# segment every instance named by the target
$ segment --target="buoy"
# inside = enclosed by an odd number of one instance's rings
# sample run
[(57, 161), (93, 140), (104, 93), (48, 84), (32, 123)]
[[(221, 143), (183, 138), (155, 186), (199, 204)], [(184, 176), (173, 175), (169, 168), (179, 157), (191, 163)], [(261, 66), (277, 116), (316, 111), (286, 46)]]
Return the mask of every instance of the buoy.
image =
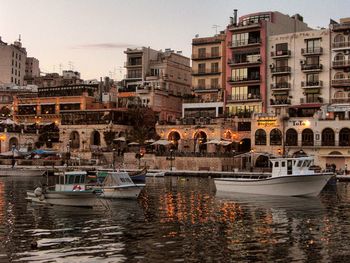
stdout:
[(42, 195), (42, 188), (41, 187), (37, 187), (34, 191), (35, 196), (38, 197)]

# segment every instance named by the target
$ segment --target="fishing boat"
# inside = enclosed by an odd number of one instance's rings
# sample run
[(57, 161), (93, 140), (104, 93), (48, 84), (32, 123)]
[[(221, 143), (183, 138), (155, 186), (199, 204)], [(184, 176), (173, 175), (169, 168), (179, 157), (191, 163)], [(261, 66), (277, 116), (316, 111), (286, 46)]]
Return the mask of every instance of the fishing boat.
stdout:
[(65, 171), (57, 174), (58, 178), (58, 183), (51, 188), (46, 186), (41, 187), (37, 187), (34, 191), (27, 191), (27, 200), (37, 203), (43, 203), (53, 205), (71, 206), (84, 207), (93, 207), (96, 203), (97, 199), (96, 190), (86, 188), (86, 181), (87, 171)]
[(145, 183), (147, 171), (147, 168), (144, 168), (141, 170), (129, 172), (128, 173), (130, 177), (135, 184), (140, 183)]
[(294, 158), (280, 158), (270, 159), (272, 166), (272, 172), (262, 174), (261, 178), (257, 177), (251, 178), (243, 177), (239, 178), (238, 176), (225, 178), (215, 178), (214, 182), (218, 193), (219, 192), (256, 194), (261, 195), (290, 196), (317, 196), (335, 173), (329, 172), (319, 172), (310, 168), (313, 164), (313, 157), (296, 157)]
[(129, 199), (133, 199), (138, 197), (142, 189), (144, 188), (145, 184), (135, 184), (132, 180), (127, 172), (123, 171), (104, 171), (106, 175), (101, 187), (97, 187), (102, 191), (101, 197), (105, 198), (118, 199), (122, 199), (124, 198)]

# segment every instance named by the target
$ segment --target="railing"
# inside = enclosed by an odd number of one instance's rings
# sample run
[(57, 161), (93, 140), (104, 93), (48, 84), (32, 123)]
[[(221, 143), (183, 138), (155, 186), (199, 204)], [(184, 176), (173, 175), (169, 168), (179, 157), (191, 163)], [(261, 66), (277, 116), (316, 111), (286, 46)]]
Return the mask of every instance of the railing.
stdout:
[(289, 89), (291, 88), (291, 84), (287, 82), (283, 82), (281, 83), (271, 84), (271, 89)]
[(350, 48), (350, 41), (345, 41), (347, 42), (336, 42), (332, 43), (332, 48)]
[(346, 86), (350, 85), (350, 78), (348, 79), (333, 79), (332, 81), (332, 85), (337, 85), (341, 86), (342, 85), (346, 85)]
[(350, 103), (350, 98), (333, 98), (332, 101), (332, 103)]
[(260, 64), (262, 62), (261, 59), (262, 58), (258, 58), (255, 60), (250, 60), (252, 61), (246, 60), (238, 60), (230, 59), (228, 60), (228, 64), (234, 65), (249, 64)]
[(136, 87), (132, 87), (126, 88), (127, 87), (123, 88), (119, 88), (118, 91), (119, 92), (136, 92)]
[(315, 47), (311, 48), (302, 48), (301, 50), (301, 54), (303, 55), (307, 55), (322, 54), (323, 52), (323, 48), (321, 47)]
[(235, 101), (252, 100), (259, 100), (261, 99), (261, 95), (259, 94), (248, 94), (250, 95), (240, 96), (228, 96), (227, 99), (229, 101)]
[(260, 79), (260, 75), (252, 75), (250, 76), (231, 77), (228, 77), (228, 82), (240, 82), (255, 81), (259, 81)]
[(197, 98), (187, 98), (183, 99), (183, 103), (206, 103), (217, 102), (221, 102), (221, 100), (217, 99), (206, 99), (195, 97)]
[(321, 87), (323, 86), (323, 82), (322, 81), (318, 81), (310, 82), (312, 81), (307, 82), (303, 81), (301, 83), (301, 87)]
[(281, 99), (277, 100), (271, 100), (270, 103), (272, 105), (289, 105), (291, 104), (291, 100), (287, 99)]
[(271, 68), (272, 75), (273, 74), (288, 73), (292, 72), (291, 71), (291, 67), (287, 66), (284, 66), (280, 67), (275, 67)]
[(331, 25), (331, 29), (334, 31), (349, 30), (350, 28), (350, 24), (344, 23), (342, 24), (335, 24)]
[(221, 54), (219, 53), (199, 53), (197, 54), (192, 54), (192, 60), (199, 59), (204, 59), (219, 58), (221, 57)]
[(301, 67), (302, 70), (305, 71), (318, 70), (322, 70), (323, 67), (322, 64), (302, 64)]
[[(174, 151), (172, 154), (173, 157), (201, 157), (205, 158), (226, 157), (233, 157), (239, 154), (238, 152), (225, 152), (227, 153), (217, 152), (209, 153), (205, 151), (201, 152), (184, 152)], [(170, 157), (170, 152), (164, 152), (156, 151), (155, 154), (157, 156), (161, 156)]]
[(126, 62), (124, 63), (125, 67), (141, 67), (142, 65), (142, 61), (138, 62)]
[(291, 56), (291, 51), (289, 50), (277, 50), (279, 51), (271, 52), (271, 57), (286, 57)]
[(241, 47), (253, 45), (259, 44), (261, 43), (261, 39), (259, 38), (251, 38), (247, 40), (237, 41), (232, 41), (228, 43), (231, 48)]
[(336, 60), (338, 61), (333, 61), (332, 64), (333, 67), (349, 67), (350, 65), (350, 60)]
[(219, 86), (205, 85), (207, 86), (194, 86), (194, 91), (197, 92), (202, 91), (204, 92), (217, 91), (221, 89), (221, 87)]
[(192, 75), (205, 75), (216, 74), (220, 74), (222, 73), (218, 70), (209, 70), (205, 69), (207, 70), (197, 70), (192, 71)]

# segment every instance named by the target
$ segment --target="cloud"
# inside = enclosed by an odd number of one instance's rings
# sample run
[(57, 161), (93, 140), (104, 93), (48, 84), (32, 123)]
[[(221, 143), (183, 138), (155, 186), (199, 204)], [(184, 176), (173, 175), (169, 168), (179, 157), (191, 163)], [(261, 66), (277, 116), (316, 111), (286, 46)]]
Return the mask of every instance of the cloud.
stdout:
[(123, 43), (94, 43), (96, 44), (90, 43), (92, 44), (84, 44), (71, 47), (74, 49), (120, 49), (133, 48), (137, 46), (133, 44)]

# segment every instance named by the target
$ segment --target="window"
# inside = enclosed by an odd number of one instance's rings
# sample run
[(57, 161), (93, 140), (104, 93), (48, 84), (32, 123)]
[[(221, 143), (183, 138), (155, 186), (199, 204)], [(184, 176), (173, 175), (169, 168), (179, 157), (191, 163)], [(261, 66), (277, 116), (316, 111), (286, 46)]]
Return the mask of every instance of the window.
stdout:
[(288, 43), (278, 43), (280, 44), (276, 44), (276, 54), (277, 56), (286, 55), (288, 54)]
[(211, 49), (211, 53), (212, 57), (218, 57), (219, 55), (219, 47), (212, 47)]
[(309, 39), (311, 40), (306, 40), (307, 42), (306, 41), (307, 49), (307, 53), (311, 53), (320, 52), (320, 45), (321, 39)]
[(312, 130), (310, 129), (304, 129), (302, 132), (302, 146), (313, 146), (314, 144), (314, 134)]
[(246, 80), (248, 76), (248, 69), (246, 68), (241, 68), (237, 69), (233, 69), (232, 72), (232, 80), (235, 81), (239, 81)]
[(340, 130), (339, 135), (339, 146), (350, 146), (350, 129), (348, 128), (344, 128)]
[(282, 168), (283, 167), (287, 166), (285, 165), (285, 161), (282, 161), (281, 164)]
[(235, 47), (247, 45), (248, 43), (249, 34), (247, 33), (242, 33), (240, 34), (233, 34), (232, 37), (232, 46)]
[(309, 56), (311, 57), (307, 57), (306, 60), (306, 65), (319, 65), (319, 56)]
[(240, 100), (247, 99), (248, 93), (248, 87), (246, 86), (240, 86), (236, 87), (232, 87), (231, 93), (232, 95), (232, 100)]
[(205, 63), (200, 63), (202, 64), (198, 64), (198, 73), (206, 73), (206, 67)]
[(279, 162), (275, 162), (274, 168), (275, 167), (279, 167)]
[(199, 58), (205, 58), (206, 56), (206, 48), (199, 48), (198, 50), (198, 54)]
[(286, 132), (286, 146), (297, 146), (298, 142), (298, 135), (296, 130), (292, 129), (288, 129)]
[(278, 59), (280, 60), (276, 60), (276, 70), (279, 71), (285, 71), (288, 66), (288, 59)]
[(198, 79), (198, 87), (201, 88), (205, 88), (206, 83), (205, 85), (205, 79)]
[(313, 73), (315, 74), (307, 74), (306, 78), (307, 80), (307, 86), (315, 86), (319, 85), (319, 74), (317, 73)]
[(280, 130), (276, 128), (272, 130), (271, 129), (270, 136), (270, 145), (281, 145), (282, 143), (282, 134)]
[(330, 128), (327, 128), (322, 131), (322, 146), (335, 146), (335, 135), (334, 131)]
[(211, 63), (211, 71), (212, 73), (216, 73), (219, 72), (219, 63)]
[(255, 133), (255, 145), (266, 145), (266, 134), (265, 130), (261, 129), (258, 129)]
[(211, 87), (214, 88), (219, 88), (219, 79), (217, 78), (213, 78), (215, 79), (211, 79)]

